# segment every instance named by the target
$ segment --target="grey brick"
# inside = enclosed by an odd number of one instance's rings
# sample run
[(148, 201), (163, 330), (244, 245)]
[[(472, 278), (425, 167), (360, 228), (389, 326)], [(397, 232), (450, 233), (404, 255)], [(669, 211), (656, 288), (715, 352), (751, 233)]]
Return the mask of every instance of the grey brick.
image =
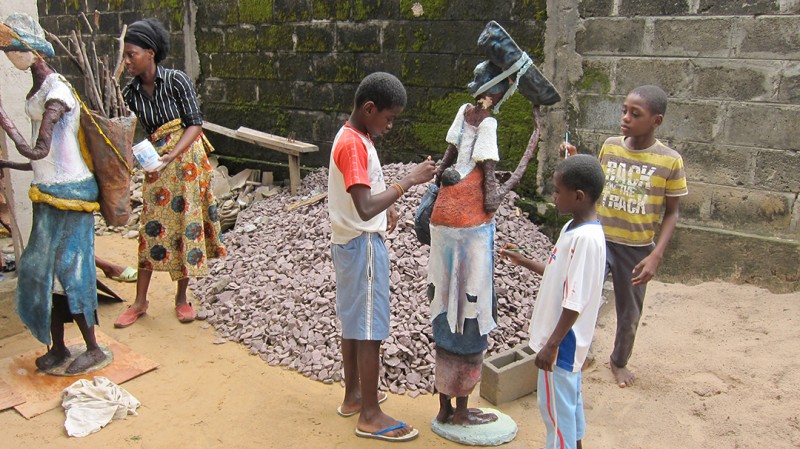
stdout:
[(641, 19), (617, 18), (592, 18), (584, 21), (584, 30), (578, 32), (576, 36), (576, 44), (577, 52), (583, 55), (622, 54), (641, 54), (643, 42), (645, 21)]
[[(295, 50), (299, 52), (327, 52), (334, 51), (335, 29), (334, 25), (326, 23), (313, 23), (309, 24), (299, 24), (294, 27), (294, 35), (297, 37)], [(271, 37), (276, 35), (272, 32)]]
[(788, 68), (782, 73), (778, 90), (777, 99), (778, 101), (795, 104), (800, 104), (800, 65), (796, 64), (790, 64)]
[(619, 132), (619, 128), (621, 113), (622, 97), (618, 97), (595, 95), (583, 95), (578, 98), (579, 108), (579, 113), (576, 127), (588, 130), (610, 132)]
[(687, 179), (692, 182), (700, 182), (722, 186), (740, 187), (744, 186), (753, 187), (752, 176), (756, 152), (750, 148), (691, 142), (680, 142), (676, 141), (675, 149), (682, 155)]
[(689, 194), (680, 200), (681, 222), (688, 224), (710, 226), (728, 230), (745, 229), (751, 233), (767, 236), (788, 233), (791, 220), (791, 208), (794, 201), (794, 195), (747, 188), (739, 188), (724, 186), (718, 186), (694, 182), (689, 184)]
[(227, 82), (218, 78), (207, 78), (197, 85), (197, 91), (204, 104), (214, 102), (224, 102), (226, 99), (226, 88)]
[(687, 97), (690, 89), (692, 73), (689, 60), (681, 59), (636, 58), (626, 58), (618, 60), (617, 64), (615, 88), (613, 94), (626, 95), (636, 87), (647, 84), (655, 84), (665, 90), (669, 97)]
[(755, 147), (785, 150), (796, 150), (800, 141), (800, 126), (797, 125), (800, 114), (800, 107), (794, 106), (777, 106), (773, 104), (731, 104), (723, 123), (723, 129), (721, 133), (721, 142), (733, 145), (747, 145)]
[(253, 80), (238, 80), (229, 82), (226, 87), (226, 101), (239, 104), (250, 103), (257, 103), (259, 98), (257, 91), (257, 82)]
[(619, 9), (619, 14), (623, 16), (674, 16), (688, 14), (689, 10), (688, 0), (622, 0)]
[(690, 101), (675, 101), (671, 100), (668, 104), (667, 112), (665, 116), (663, 124), (655, 134), (677, 140), (700, 142), (710, 142), (714, 137), (714, 128), (719, 112), (719, 104), (715, 102)]
[(779, 0), (757, 0), (741, 1), (719, 0), (700, 0), (698, 11), (701, 14), (714, 15), (745, 15), (776, 14), (780, 12)]
[(582, 76), (576, 85), (581, 93), (586, 93), (609, 94), (611, 91), (611, 86), (613, 74), (613, 61), (609, 58), (602, 58), (596, 59), (584, 58), (582, 62)]
[(800, 59), (800, 34), (797, 29), (800, 25), (800, 20), (795, 16), (787, 17), (766, 17), (742, 18), (739, 27), (739, 31), (734, 39), (737, 57), (744, 57), (778, 59), (784, 60), (789, 59)]
[(732, 21), (727, 19), (656, 19), (654, 23), (654, 33), (652, 45), (653, 55), (686, 57), (690, 56), (715, 57), (727, 57), (729, 53), (729, 39), (732, 28)]
[(755, 186), (767, 190), (783, 192), (789, 192), (800, 193), (800, 161), (800, 152), (794, 151), (786, 151), (762, 150), (755, 155), (756, 164), (755, 169)]
[(581, 17), (587, 18), (592, 17), (606, 17), (612, 14), (614, 0), (584, 0), (579, 3), (579, 9)]
[(375, 53), (380, 52), (381, 48), (380, 39), (380, 26), (373, 24), (362, 24), (338, 23), (336, 29), (338, 44), (338, 51), (343, 51), (361, 53)]
[(296, 107), (303, 107), (294, 103), (293, 89), (297, 85), (305, 85), (305, 83), (293, 81), (271, 80), (258, 80), (256, 84), (258, 88), (258, 101), (260, 105), (278, 107), (286, 105), (292, 105)]
[[(800, 260), (800, 244), (792, 241), (763, 238), (747, 234), (719, 231), (715, 229), (683, 226), (679, 226), (671, 241), (663, 262), (659, 268), (658, 279), (668, 282), (684, 282), (688, 279), (696, 279), (708, 281), (716, 281), (720, 280), (757, 285), (775, 292), (792, 292), (800, 288), (800, 264), (786, 262)], [(769, 257), (758, 257), (757, 264), (752, 261), (759, 255), (769, 255)]]
[(758, 100), (763, 101), (773, 99), (773, 84), (777, 81), (781, 68), (780, 62), (766, 61), (720, 61), (697, 59), (695, 63), (693, 92), (696, 97), (718, 99), (751, 101)]

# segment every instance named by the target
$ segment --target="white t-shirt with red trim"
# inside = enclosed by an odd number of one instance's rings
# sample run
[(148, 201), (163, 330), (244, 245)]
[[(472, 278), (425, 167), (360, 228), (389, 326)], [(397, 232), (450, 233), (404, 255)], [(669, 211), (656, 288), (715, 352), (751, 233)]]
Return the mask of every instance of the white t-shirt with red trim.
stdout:
[(600, 305), (605, 272), (606, 252), (605, 236), (600, 222), (587, 222), (570, 229), (571, 219), (563, 228), (547, 262), (531, 320), (529, 345), (536, 353), (546, 344), (555, 329), (564, 308), (579, 312), (578, 318), (559, 346), (556, 365), (570, 372), (580, 371), (591, 344)]
[(332, 229), (331, 241), (335, 244), (344, 244), (365, 232), (385, 234), (387, 227), (387, 218), (385, 210), (368, 221), (363, 221), (358, 214), (349, 191), (353, 185), (363, 185), (369, 187), (373, 196), (386, 190), (382, 168), (375, 147), (369, 136), (359, 131), (346, 123), (338, 132), (333, 143), (329, 166), (328, 195), (328, 206)]

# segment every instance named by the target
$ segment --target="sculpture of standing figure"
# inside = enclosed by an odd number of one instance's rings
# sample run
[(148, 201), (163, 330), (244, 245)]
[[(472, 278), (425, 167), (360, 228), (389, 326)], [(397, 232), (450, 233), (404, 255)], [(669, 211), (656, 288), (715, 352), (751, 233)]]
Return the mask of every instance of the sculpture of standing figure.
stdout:
[[(497, 326), (497, 305), (493, 283), (495, 221), (494, 214), (505, 195), (518, 184), (538, 144), (540, 133), (539, 104), (553, 104), (561, 99), (556, 90), (534, 65), (530, 57), (520, 49), (500, 25), (493, 21), (486, 26), (477, 43), (490, 59), (477, 65), (468, 90), (476, 99), (475, 103), (461, 106), (447, 134), (448, 147), (437, 171), (437, 180), (441, 186), (430, 216), (430, 254), (428, 272), (428, 287), (434, 340), (436, 344), (435, 387), (440, 395), (440, 407), (434, 423), (434, 431), (448, 438), (463, 442), (457, 433), (470, 433), (463, 430), (444, 431), (442, 425), (478, 426), (495, 422), (503, 426), (510, 421), (509, 431), (495, 439), (467, 437), (472, 445), (478, 440), (483, 444), (500, 444), (511, 440), (516, 433), (516, 426), (510, 418), (496, 411), (491, 412), (468, 408), (468, 397), (480, 379), (484, 352), (488, 346), (488, 333)], [(498, 185), (494, 174), (499, 157), (497, 142), (497, 121), (492, 115), (517, 89), (532, 102), (535, 128), (527, 147), (514, 172), (504, 184)]]
[(0, 168), (32, 170), (34, 175), (29, 194), (33, 204), (33, 220), (31, 237), (18, 263), (18, 283), (16, 295), (16, 307), (21, 319), (39, 341), (50, 346), (46, 354), (36, 359), (36, 366), (44, 371), (57, 367), (69, 359), (70, 353), (64, 341), (64, 323), (75, 320), (86, 343), (86, 350), (65, 369), (67, 374), (84, 373), (109, 358), (96, 342), (94, 326), (97, 322), (97, 296), (94, 260), (94, 211), (99, 210), (97, 184), (81, 154), (78, 139), (80, 105), (69, 84), (47, 64), (43, 56), (54, 57), (53, 47), (45, 40), (44, 32), (35, 19), (25, 14), (16, 13), (9, 16), (0, 27), (0, 47), (17, 69), (32, 71), (33, 86), (27, 96), (26, 111), (32, 122), (32, 145), (28, 144), (4, 110), (0, 107), (0, 125), (14, 142), (20, 154), (31, 160), (25, 164), (0, 159)]
[[(487, 334), (496, 327), (493, 279), (495, 225), (493, 216), (499, 204), (494, 168), (499, 159), (497, 143), (497, 121), (491, 114), (490, 107), (498, 102), (510, 86), (507, 78), (478, 96), (474, 104), (462, 104), (447, 135), (448, 148), (436, 173), (442, 184), (431, 217), (431, 246), (428, 277), (434, 340), (436, 344), (435, 386), (440, 395), (440, 409), (436, 418), (439, 422), (465, 425), (482, 424), (494, 421), (497, 417), (467, 407), (468, 397), (479, 380), (484, 351), (488, 345)], [(468, 87), (471, 93), (503, 71), (487, 60), (475, 67), (475, 79)], [(450, 401), (456, 397), (456, 408)]]

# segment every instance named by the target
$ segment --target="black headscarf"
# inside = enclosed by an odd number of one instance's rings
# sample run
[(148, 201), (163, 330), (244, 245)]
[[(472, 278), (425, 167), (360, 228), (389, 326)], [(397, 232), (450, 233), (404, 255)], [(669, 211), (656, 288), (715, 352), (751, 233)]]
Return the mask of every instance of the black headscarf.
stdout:
[(161, 23), (154, 19), (145, 19), (133, 23), (128, 28), (124, 40), (124, 42), (138, 46), (145, 49), (152, 49), (154, 52), (154, 60), (156, 64), (160, 63), (167, 56), (169, 49), (169, 37), (168, 33)]

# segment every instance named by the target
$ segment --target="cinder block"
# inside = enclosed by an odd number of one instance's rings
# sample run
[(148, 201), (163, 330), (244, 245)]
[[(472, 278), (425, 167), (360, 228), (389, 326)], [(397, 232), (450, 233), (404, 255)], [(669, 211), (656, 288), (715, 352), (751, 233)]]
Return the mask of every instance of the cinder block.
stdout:
[(645, 20), (636, 18), (593, 18), (584, 20), (584, 31), (579, 31), (576, 37), (576, 48), (578, 53), (584, 56), (593, 55), (624, 54), (640, 54), (642, 50), (642, 44), (644, 37)]
[(534, 365), (535, 354), (526, 342), (513, 348), (485, 359), (483, 364), (481, 378), (480, 395), (494, 405), (514, 400), (535, 392), (537, 388), (538, 368)]
[(723, 129), (720, 133), (722, 138), (719, 142), (734, 145), (750, 146), (780, 150), (797, 150), (797, 144), (800, 140), (800, 129), (797, 125), (797, 119), (800, 107), (795, 105), (779, 106), (772, 104), (761, 104), (753, 103), (741, 104), (731, 104), (723, 121)]
[(654, 27), (652, 43), (652, 51), (654, 56), (673, 56), (684, 57), (691, 56), (714, 57), (729, 57), (729, 39), (732, 27), (732, 20), (703, 18), (702, 20), (694, 19), (658, 19), (654, 21)]
[(625, 96), (635, 87), (647, 84), (655, 84), (664, 89), (670, 98), (683, 97), (690, 97), (689, 92), (692, 81), (692, 65), (688, 59), (665, 59), (643, 58), (623, 58), (618, 61), (617, 66), (614, 93)]
[(800, 58), (800, 35), (797, 31), (798, 23), (796, 16), (766, 17), (741, 18), (737, 34), (732, 38), (733, 46), (736, 50), (735, 56), (741, 58), (794, 60)]
[(773, 85), (776, 85), (782, 69), (782, 61), (722, 61), (714, 60), (710, 61), (700, 59), (695, 61), (694, 77), (695, 82), (693, 90), (696, 97), (711, 99), (724, 99), (750, 101), (766, 101), (771, 100), (773, 93)]

